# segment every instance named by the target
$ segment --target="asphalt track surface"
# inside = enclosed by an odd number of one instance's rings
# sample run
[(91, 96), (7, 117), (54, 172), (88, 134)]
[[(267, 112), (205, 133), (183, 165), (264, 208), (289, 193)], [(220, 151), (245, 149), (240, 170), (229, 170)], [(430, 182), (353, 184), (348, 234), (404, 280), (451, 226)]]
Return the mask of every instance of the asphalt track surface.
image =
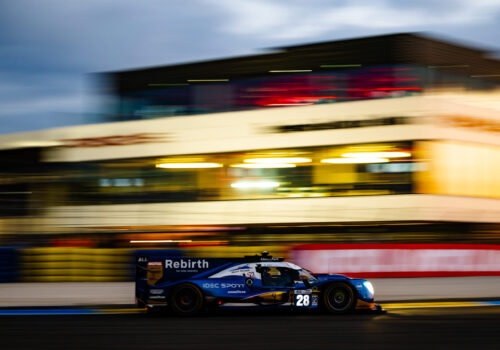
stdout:
[(391, 309), (386, 314), (357, 314), (337, 316), (313, 313), (250, 311), (214, 312), (191, 318), (182, 318), (161, 314), (148, 315), (143, 313), (120, 314), (52, 315), (0, 315), (0, 349), (208, 349), (311, 349), (315, 348), (334, 349), (500, 349), (500, 306), (484, 306), (479, 307), (450, 307)]

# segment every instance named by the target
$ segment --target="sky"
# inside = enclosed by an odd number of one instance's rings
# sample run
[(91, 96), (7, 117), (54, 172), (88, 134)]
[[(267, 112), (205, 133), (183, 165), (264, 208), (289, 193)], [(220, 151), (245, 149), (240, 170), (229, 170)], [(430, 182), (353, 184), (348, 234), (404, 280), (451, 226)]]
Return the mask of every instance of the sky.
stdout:
[(88, 73), (111, 71), (262, 53), (269, 48), (306, 43), (401, 32), (419, 32), (493, 51), (500, 52), (500, 0), (291, 0), (0, 0), (0, 134), (92, 122), (105, 101), (96, 94), (97, 88)]

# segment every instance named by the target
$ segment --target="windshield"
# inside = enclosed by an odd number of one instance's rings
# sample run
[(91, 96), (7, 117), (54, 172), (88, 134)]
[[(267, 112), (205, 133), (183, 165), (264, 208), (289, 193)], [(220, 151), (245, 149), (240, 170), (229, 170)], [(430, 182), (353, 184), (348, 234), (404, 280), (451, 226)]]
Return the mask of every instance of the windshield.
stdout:
[(306, 269), (302, 268), (299, 271), (300, 275), (300, 279), (306, 279), (310, 281), (316, 281), (317, 279), (313, 276), (311, 272)]

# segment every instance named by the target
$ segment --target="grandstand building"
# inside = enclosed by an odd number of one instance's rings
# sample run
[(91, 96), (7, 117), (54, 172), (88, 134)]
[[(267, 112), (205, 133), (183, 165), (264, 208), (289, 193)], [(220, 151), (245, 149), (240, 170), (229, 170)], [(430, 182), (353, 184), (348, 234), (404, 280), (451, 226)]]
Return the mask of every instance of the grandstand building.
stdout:
[(4, 214), (0, 221), (3, 232), (46, 233), (155, 232), (189, 227), (188, 231), (218, 230), (237, 240), (272, 241), (276, 232), (285, 241), (444, 241), (497, 241), (500, 237), (500, 95), (500, 62), (480, 50), (411, 34), (399, 34), (280, 48), (268, 54), (103, 74), (118, 103), (103, 115), (103, 123), (0, 136), (0, 154), (4, 165), (1, 202)]

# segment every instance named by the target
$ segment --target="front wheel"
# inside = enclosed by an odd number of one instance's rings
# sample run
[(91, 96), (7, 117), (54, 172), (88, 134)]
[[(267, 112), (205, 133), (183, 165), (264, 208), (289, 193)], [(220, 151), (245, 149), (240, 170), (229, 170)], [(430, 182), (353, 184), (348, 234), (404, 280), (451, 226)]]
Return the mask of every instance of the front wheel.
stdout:
[(336, 314), (341, 314), (346, 313), (353, 309), (355, 304), (356, 298), (353, 290), (350, 286), (345, 283), (340, 282), (336, 282), (331, 284), (327, 286), (323, 293), (322, 301), (324, 306), (329, 313)]
[(194, 285), (185, 283), (187, 284), (182, 284), (174, 288), (170, 294), (169, 301), (170, 309), (176, 314), (180, 316), (192, 316), (200, 312), (202, 308), (203, 304), (203, 295), (200, 289)]

